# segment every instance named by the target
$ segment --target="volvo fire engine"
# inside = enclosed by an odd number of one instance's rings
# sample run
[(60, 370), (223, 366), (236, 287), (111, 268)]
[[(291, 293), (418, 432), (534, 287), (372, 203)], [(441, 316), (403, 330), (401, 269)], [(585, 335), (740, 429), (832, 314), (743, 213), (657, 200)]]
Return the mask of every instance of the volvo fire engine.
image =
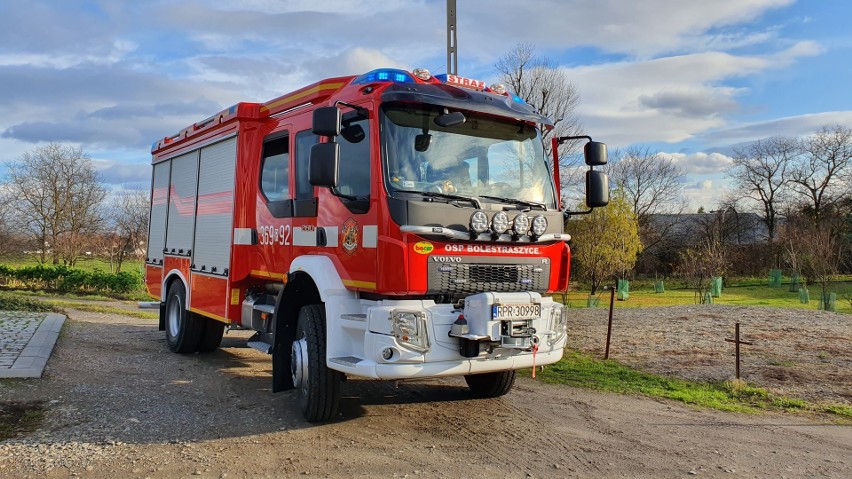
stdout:
[[(546, 159), (540, 128), (552, 128), (552, 122), (502, 86), (451, 75), (434, 76), (425, 70), (378, 69), (362, 75), (325, 79), (267, 102), (237, 104), (152, 145), (153, 170), (146, 280), (148, 292), (160, 301), (160, 329), (165, 331), (168, 348), (175, 353), (211, 352), (219, 347), (225, 329), (254, 329), (249, 345), (271, 356), (273, 392), (296, 388), (301, 410), (308, 421), (324, 421), (336, 416), (342, 379), (349, 376), (380, 379), (463, 376), (475, 397), (496, 397), (511, 390), (517, 370), (554, 363), (562, 357), (566, 339), (567, 309), (546, 294), (567, 288), (570, 256), (560, 199), (558, 158)], [(585, 136), (586, 202), (590, 209), (608, 203), (607, 176), (593, 167), (606, 163), (606, 146)]]

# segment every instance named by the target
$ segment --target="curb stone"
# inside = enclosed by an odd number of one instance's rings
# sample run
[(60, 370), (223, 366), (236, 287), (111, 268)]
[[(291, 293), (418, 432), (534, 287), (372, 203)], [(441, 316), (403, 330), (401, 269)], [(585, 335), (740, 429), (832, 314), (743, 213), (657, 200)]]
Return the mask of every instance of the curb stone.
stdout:
[[(0, 321), (0, 340), (3, 346), (4, 361), (0, 366), (0, 378), (40, 378), (43, 372), (57, 340), (62, 326), (66, 318), (63, 314), (49, 313), (42, 318), (37, 328), (33, 331), (16, 323), (38, 321), (37, 316), (30, 315), (14, 318), (4, 318), (4, 321)], [(20, 326), (14, 330), (13, 325)]]

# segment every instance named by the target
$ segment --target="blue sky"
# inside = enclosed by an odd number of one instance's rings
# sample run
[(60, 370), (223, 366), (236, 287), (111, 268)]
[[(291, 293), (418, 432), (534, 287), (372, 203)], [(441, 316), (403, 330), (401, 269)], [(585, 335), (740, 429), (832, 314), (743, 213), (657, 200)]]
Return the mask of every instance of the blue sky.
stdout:
[[(0, 12), (0, 162), (8, 161), (44, 142), (57, 141), (83, 146), (109, 183), (148, 183), (149, 144), (238, 101), (264, 101), (324, 77), (361, 73), (380, 66), (410, 68), (424, 66), (436, 73), (445, 71), (445, 2), (441, 0), (294, 0), (74, 1), (2, 0)], [(641, 0), (489, 0), (458, 0), (459, 74), (493, 81), (495, 61), (519, 42), (531, 43), (567, 73), (581, 93), (580, 117), (588, 133), (616, 149), (638, 144), (670, 155), (689, 173), (687, 191), (692, 206), (713, 207), (726, 186), (724, 176), (732, 146), (774, 135), (806, 135), (827, 124), (852, 125), (852, 29), (852, 2), (841, 0)]]

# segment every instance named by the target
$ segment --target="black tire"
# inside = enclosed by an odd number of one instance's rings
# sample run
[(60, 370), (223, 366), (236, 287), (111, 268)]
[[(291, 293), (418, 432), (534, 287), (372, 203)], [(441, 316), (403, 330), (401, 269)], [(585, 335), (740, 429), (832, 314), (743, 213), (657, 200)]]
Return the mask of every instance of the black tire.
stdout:
[(303, 306), (299, 312), (295, 338), (291, 347), (291, 370), (299, 401), (299, 405), (305, 419), (310, 422), (320, 422), (329, 420), (337, 414), (339, 404), (341, 376), (339, 372), (329, 369), (326, 365), (326, 333), (324, 307), (318, 304)]
[(199, 339), (198, 322), (186, 308), (186, 288), (180, 280), (175, 280), (169, 287), (166, 298), (165, 319), (165, 324), (167, 345), (170, 351), (183, 354), (195, 353)]
[(225, 323), (213, 319), (196, 316), (195, 320), (199, 322), (201, 327), (200, 337), (197, 350), (200, 353), (208, 353), (217, 350), (223, 338)]
[(513, 386), (516, 376), (516, 372), (512, 370), (510, 371), (503, 371), (470, 375), (466, 375), (465, 380), (474, 396), (480, 398), (492, 398), (501, 396), (507, 394)]

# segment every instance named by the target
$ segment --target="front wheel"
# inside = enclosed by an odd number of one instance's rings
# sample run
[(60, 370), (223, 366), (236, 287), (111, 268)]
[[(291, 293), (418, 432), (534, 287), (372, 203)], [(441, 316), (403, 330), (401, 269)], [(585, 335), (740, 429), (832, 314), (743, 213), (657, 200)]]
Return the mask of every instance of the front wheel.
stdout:
[(292, 380), (298, 395), (300, 408), (306, 420), (310, 422), (327, 421), (337, 414), (340, 396), (340, 373), (326, 367), (326, 331), (324, 307), (318, 304), (303, 306), (299, 312), (296, 333), (291, 348), (291, 359), (290, 363)]
[(513, 386), (516, 376), (516, 372), (512, 370), (510, 371), (503, 371), (479, 374), (466, 375), (465, 380), (474, 396), (480, 398), (492, 398), (501, 396), (507, 394)]

